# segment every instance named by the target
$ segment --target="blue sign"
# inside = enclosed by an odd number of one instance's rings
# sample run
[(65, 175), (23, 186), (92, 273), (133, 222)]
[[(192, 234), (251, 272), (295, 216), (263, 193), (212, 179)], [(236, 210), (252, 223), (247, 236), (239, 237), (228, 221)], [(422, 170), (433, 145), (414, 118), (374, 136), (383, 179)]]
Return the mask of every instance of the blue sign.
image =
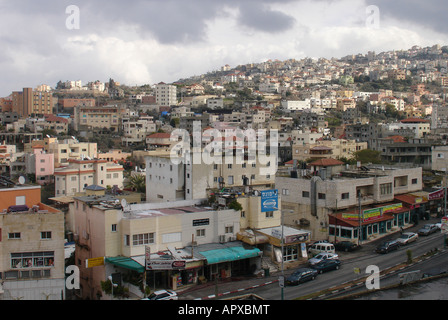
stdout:
[(275, 190), (271, 190), (261, 191), (261, 212), (276, 211), (279, 209), (278, 206), (278, 191), (276, 188)]

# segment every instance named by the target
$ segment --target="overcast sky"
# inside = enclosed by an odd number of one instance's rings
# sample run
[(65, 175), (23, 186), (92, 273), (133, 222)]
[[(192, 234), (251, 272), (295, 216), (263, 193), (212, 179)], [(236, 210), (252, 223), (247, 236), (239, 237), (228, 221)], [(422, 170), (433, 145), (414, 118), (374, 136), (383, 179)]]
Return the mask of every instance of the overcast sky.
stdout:
[[(105, 82), (110, 78), (128, 85), (154, 84), (162, 81), (170, 83), (179, 79), (220, 69), (225, 64), (235, 67), (240, 64), (263, 62), (269, 59), (300, 59), (306, 57), (329, 58), (373, 51), (379, 52), (396, 49), (408, 49), (414, 45), (429, 46), (435, 44), (448, 45), (448, 25), (445, 17), (448, 10), (448, 2), (441, 0), (376, 0), (372, 2), (361, 0), (124, 0), (69, 0), (0, 0), (0, 97), (8, 96), (12, 91), (44, 84), (54, 87), (59, 80), (82, 80), (83, 84), (97, 80)], [(67, 24), (76, 27), (73, 11), (65, 13), (70, 4), (79, 7), (79, 28), (67, 28)], [(379, 15), (365, 12), (370, 4), (379, 8)]]

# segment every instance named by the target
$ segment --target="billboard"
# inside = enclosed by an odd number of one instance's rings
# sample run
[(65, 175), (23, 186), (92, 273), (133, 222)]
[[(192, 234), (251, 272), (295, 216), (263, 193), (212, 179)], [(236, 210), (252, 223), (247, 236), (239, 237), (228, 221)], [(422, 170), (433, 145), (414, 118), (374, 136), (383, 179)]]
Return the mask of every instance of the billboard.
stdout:
[(278, 194), (278, 189), (273, 189), (275, 190), (271, 190), (261, 191), (261, 212), (276, 211), (279, 209)]

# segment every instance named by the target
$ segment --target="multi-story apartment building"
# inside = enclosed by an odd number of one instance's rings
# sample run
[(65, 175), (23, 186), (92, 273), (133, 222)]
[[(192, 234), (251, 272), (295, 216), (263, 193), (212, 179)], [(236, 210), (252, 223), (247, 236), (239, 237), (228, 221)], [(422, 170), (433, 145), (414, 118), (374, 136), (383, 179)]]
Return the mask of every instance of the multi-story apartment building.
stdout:
[(112, 106), (98, 107), (76, 106), (74, 108), (74, 119), (73, 124), (74, 130), (78, 131), (83, 130), (102, 130), (106, 128), (113, 132), (119, 132), (120, 126), (120, 121), (128, 111), (126, 106), (122, 106), (110, 105)]
[(37, 183), (40, 184), (50, 183), (53, 181), (54, 169), (54, 154), (46, 152), (43, 146), (37, 145), (33, 147), (33, 153), (25, 153), (25, 165), (27, 174), (33, 174)]
[(146, 163), (146, 195), (149, 202), (161, 202), (179, 200), (184, 199), (188, 200), (195, 199), (208, 198), (208, 190), (227, 188), (241, 187), (246, 186), (261, 190), (268, 189), (274, 186), (274, 177), (275, 171), (271, 174), (264, 174), (263, 171), (276, 164), (272, 160), (272, 164), (268, 161), (257, 156), (251, 161), (246, 157), (240, 161), (239, 158), (234, 156), (227, 160), (223, 154), (220, 163), (207, 163), (201, 160), (200, 163), (195, 163), (192, 153), (185, 162), (184, 158), (173, 159), (172, 155), (157, 155), (145, 157)]
[[(363, 209), (371, 209), (372, 207), (393, 202), (396, 196), (415, 192), (422, 190), (422, 168), (400, 168), (386, 167), (380, 168), (370, 167), (369, 171), (349, 170), (338, 170), (336, 175), (331, 174), (331, 170), (327, 168), (326, 178), (304, 176), (296, 174), (295, 177), (277, 175), (276, 180), (276, 187), (282, 194), (282, 208), (292, 210), (291, 214), (285, 215), (285, 223), (289, 225), (298, 225), (310, 231), (314, 240), (329, 239), (329, 214), (350, 210), (354, 210), (361, 205)], [(408, 214), (405, 224), (410, 224), (412, 219)], [(400, 216), (400, 221), (404, 223), (403, 216)], [(392, 226), (398, 226), (397, 222)]]
[[(79, 142), (78, 140), (70, 139), (60, 140), (60, 141), (55, 138), (50, 138), (46, 137), (43, 141), (44, 148), (46, 152), (54, 154), (54, 159), (55, 167), (58, 167), (64, 164), (68, 163), (69, 159), (80, 159), (81, 157), (95, 159), (97, 156), (97, 143)], [(30, 146), (38, 145), (42, 145), (42, 141), (33, 141)]]
[(148, 134), (156, 132), (156, 125), (152, 119), (145, 120), (141, 119), (134, 121), (127, 119), (122, 119), (122, 130), (123, 134), (122, 139), (122, 145), (127, 146), (131, 144), (137, 144), (145, 141)]
[(162, 82), (159, 82), (155, 87), (156, 104), (160, 105), (165, 106), (177, 105), (177, 87), (172, 85), (166, 84)]
[[(107, 299), (101, 288), (100, 281), (105, 281), (109, 275), (121, 282), (121, 286), (127, 286), (132, 294), (142, 297), (143, 293), (135, 286), (131, 285), (123, 276), (132, 272), (140, 274), (146, 273), (147, 284), (159, 288), (175, 288), (183, 285), (198, 283), (199, 275), (212, 280), (218, 273), (223, 277), (235, 275), (239, 272), (247, 272), (247, 264), (238, 264), (239, 261), (259, 263), (259, 249), (244, 249), (241, 242), (235, 241), (239, 228), (240, 213), (232, 209), (215, 210), (209, 207), (200, 206), (200, 201), (186, 201), (158, 204), (148, 203), (123, 206), (116, 202), (116, 198), (108, 196), (94, 197), (74, 197), (75, 226), (77, 242), (76, 251), (80, 272), (82, 297), (92, 299)], [(103, 257), (105, 264), (87, 269), (84, 262), (89, 259)], [(207, 255), (211, 245), (215, 254), (231, 253), (225, 259), (213, 259)], [(145, 272), (145, 253), (148, 249), (151, 253), (149, 269)], [(238, 250), (248, 254), (232, 255), (232, 250)], [(183, 249), (193, 245), (194, 249), (186, 254)], [(172, 265), (175, 260), (179, 263), (177, 268)], [(162, 252), (165, 258), (162, 262)], [(223, 274), (220, 270), (226, 270)]]
[(31, 115), (36, 115), (53, 114), (53, 98), (52, 93), (43, 91), (35, 91), (31, 88), (23, 88), (23, 91), (14, 91), (12, 94), (12, 111), (18, 113), (22, 117), (27, 117)]
[(41, 186), (30, 186), (22, 185), (18, 186), (1, 184), (5, 186), (0, 189), (0, 243), (0, 300), (62, 300), (65, 296), (64, 216), (61, 211), (41, 203)]
[(123, 172), (124, 170), (122, 166), (114, 163), (96, 159), (92, 160), (69, 160), (68, 166), (55, 169), (55, 196), (67, 195), (70, 196), (84, 191), (87, 186), (96, 185), (103, 187), (103, 188), (116, 186), (120, 189), (123, 189)]

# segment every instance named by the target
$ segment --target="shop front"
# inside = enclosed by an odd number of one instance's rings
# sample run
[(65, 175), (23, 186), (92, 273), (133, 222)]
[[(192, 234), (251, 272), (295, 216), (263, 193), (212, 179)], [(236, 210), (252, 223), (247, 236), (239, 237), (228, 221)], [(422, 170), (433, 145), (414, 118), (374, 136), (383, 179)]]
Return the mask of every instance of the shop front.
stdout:
[(427, 220), (430, 218), (429, 207), (428, 201), (422, 195), (408, 194), (398, 195), (394, 197), (395, 201), (402, 203), (404, 207), (410, 209), (410, 220), (414, 225), (418, 224), (420, 220)]
[(361, 211), (361, 216), (358, 211), (332, 214), (329, 217), (329, 239), (336, 243), (342, 241), (350, 241), (358, 244), (380, 238), (394, 231), (398, 231), (400, 227), (404, 227), (410, 223), (410, 210), (401, 203), (394, 203), (388, 205), (372, 208), (367, 208)]
[(217, 279), (223, 279), (233, 277), (253, 274), (261, 265), (261, 252), (258, 248), (251, 246), (239, 241), (232, 241), (234, 242), (205, 244), (194, 248), (195, 257), (203, 259), (204, 265), (202, 272), (202, 275), (206, 281), (213, 281)]
[[(307, 260), (306, 244), (310, 241), (311, 235), (310, 231), (292, 228), (288, 226), (267, 228), (257, 230), (258, 233), (267, 239), (267, 243), (263, 247), (264, 256), (270, 257), (271, 261), (275, 263), (280, 264), (282, 261), (287, 264), (285, 268), (291, 267)], [(281, 240), (283, 235), (283, 241)]]

